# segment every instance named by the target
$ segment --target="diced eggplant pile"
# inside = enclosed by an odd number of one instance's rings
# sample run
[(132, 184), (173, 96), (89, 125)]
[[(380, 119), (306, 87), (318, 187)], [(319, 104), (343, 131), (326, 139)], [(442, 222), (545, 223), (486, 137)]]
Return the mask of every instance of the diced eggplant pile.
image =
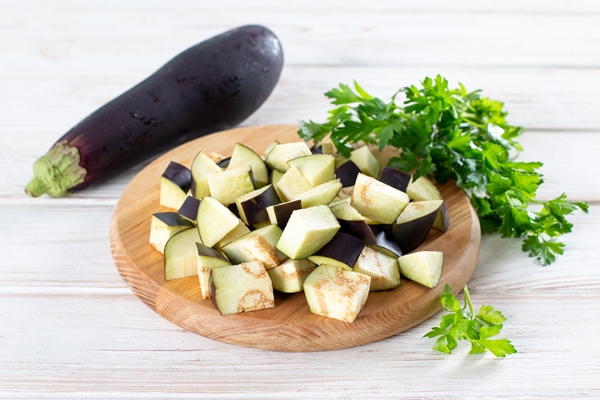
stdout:
[(450, 223), (442, 197), (434, 184), (423, 176), (413, 181), (411, 174), (389, 167), (382, 167), (367, 146), (354, 150), (349, 160), (335, 156), (332, 145), (325, 143), (311, 149), (303, 142), (281, 143), (274, 141), (261, 156), (244, 144), (236, 144), (229, 158), (200, 151), (189, 168), (175, 162), (170, 163), (161, 177), (160, 205), (174, 210), (153, 214), (149, 243), (164, 255), (165, 281), (197, 275), (203, 299), (210, 298), (219, 312), (223, 315), (275, 307), (274, 290), (286, 293), (304, 292), (311, 312), (346, 322), (353, 322), (366, 303), (369, 292), (394, 289), (401, 284), (401, 276), (431, 288), (438, 284), (443, 267), (443, 253), (435, 251), (414, 251), (424, 242), (431, 228), (445, 231)]

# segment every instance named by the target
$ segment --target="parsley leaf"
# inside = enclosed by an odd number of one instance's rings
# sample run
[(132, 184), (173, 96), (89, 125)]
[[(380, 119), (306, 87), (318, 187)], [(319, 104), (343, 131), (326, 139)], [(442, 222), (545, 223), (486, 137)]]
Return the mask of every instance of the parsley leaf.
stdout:
[(517, 353), (517, 351), (508, 339), (491, 339), (499, 334), (506, 319), (502, 314), (491, 306), (482, 306), (475, 316), (467, 286), (464, 287), (464, 306), (462, 307), (456, 297), (452, 294), (450, 286), (446, 284), (443, 290), (441, 299), (442, 307), (451, 314), (443, 315), (439, 327), (434, 327), (422, 337), (433, 338), (439, 337), (433, 346), (434, 350), (449, 354), (457, 347), (459, 340), (468, 340), (471, 344), (470, 354), (484, 353), (488, 350), (497, 357), (503, 357), (507, 355)]
[[(482, 231), (497, 232), (503, 237), (524, 238), (522, 249), (545, 265), (551, 264), (564, 250), (564, 245), (555, 239), (571, 231), (573, 225), (565, 218), (576, 211), (589, 212), (586, 202), (569, 202), (565, 194), (546, 202), (535, 201), (537, 189), (543, 182), (543, 176), (537, 172), (542, 162), (517, 162), (512, 159), (522, 148), (517, 140), (524, 128), (508, 124), (506, 118), (508, 114), (502, 102), (482, 96), (480, 90), (469, 92), (462, 84), (452, 89), (445, 78), (439, 75), (434, 78), (425, 77), (419, 86), (413, 85), (401, 89), (387, 102), (370, 95), (355, 81), (353, 87), (343, 84), (325, 93), (336, 107), (330, 111), (328, 120), (321, 124), (311, 121), (300, 121), (299, 136), (305, 140), (321, 141), (328, 135), (340, 154), (347, 158), (355, 145), (361, 142), (378, 146), (381, 151), (386, 145), (399, 149), (401, 156), (391, 158), (389, 165), (414, 174), (414, 178), (433, 175), (440, 184), (452, 179), (471, 196), (471, 202), (478, 214)], [(541, 211), (533, 212), (528, 209), (530, 204), (542, 205)], [(404, 94), (404, 104), (397, 104), (396, 99), (399, 94)]]
[(554, 262), (557, 254), (563, 254), (564, 250), (564, 243), (550, 242), (539, 235), (530, 235), (523, 241), (522, 248), (523, 251), (528, 251), (530, 256), (536, 256), (543, 265), (548, 265)]

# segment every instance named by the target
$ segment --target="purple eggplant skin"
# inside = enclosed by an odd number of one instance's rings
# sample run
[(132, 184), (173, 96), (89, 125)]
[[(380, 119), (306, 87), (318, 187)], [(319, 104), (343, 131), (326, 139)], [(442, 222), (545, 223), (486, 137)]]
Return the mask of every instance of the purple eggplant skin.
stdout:
[(363, 220), (358, 220), (352, 221), (348, 220), (338, 219), (340, 226), (339, 232), (348, 234), (358, 238), (368, 245), (373, 245), (377, 244), (376, 237), (371, 227)]
[(387, 166), (383, 168), (383, 169), (378, 180), (400, 191), (405, 192), (408, 186), (412, 179), (412, 175), (410, 174), (392, 167)]
[(323, 150), (321, 146), (314, 145), (310, 147), (311, 154), (323, 154)]
[(50, 150), (48, 155), (41, 157), (34, 165), (34, 177), (25, 190), (31, 197), (46, 193), (56, 197), (100, 183), (121, 173), (147, 159), (195, 138), (236, 126), (258, 109), (271, 93), (279, 78), (283, 65), (283, 53), (281, 45), (276, 35), (264, 26), (248, 25), (231, 30), (209, 39), (183, 51), (146, 79), (92, 113), (61, 137)]
[(277, 225), (283, 230), (286, 226), (294, 210), (302, 209), (302, 200), (294, 200), (287, 202), (278, 204), (274, 206), (274, 210), (276, 217), (277, 221)]
[(335, 171), (336, 178), (339, 178), (341, 182), (343, 187), (349, 187), (355, 185), (356, 179), (361, 170), (359, 168), (353, 161), (349, 160), (340, 165)]
[(165, 225), (170, 226), (186, 226), (193, 227), (194, 223), (182, 217), (179, 213), (170, 211), (172, 212), (162, 212), (153, 214), (153, 216), (162, 221)]
[(211, 271), (209, 275), (210, 296), (210, 298), (214, 306), (217, 311), (221, 312), (219, 306), (219, 305), (216, 299), (217, 288), (216, 287), (213, 276), (212, 271)]
[(199, 256), (203, 256), (215, 258), (225, 261), (229, 261), (229, 260), (216, 250), (205, 245), (201, 243), (196, 243), (197, 249), (197, 253)]
[(166, 169), (162, 175), (165, 178), (176, 184), (178, 186), (185, 192), (187, 192), (191, 189), (192, 177), (191, 170), (184, 166), (176, 162), (171, 161)]
[(329, 243), (328, 243), (314, 255), (316, 256), (327, 257), (341, 262), (351, 267), (353, 267), (365, 246), (364, 242), (354, 236), (344, 233), (338, 232)]
[(403, 255), (402, 250), (393, 237), (391, 233), (390, 233), (385, 229), (380, 228), (376, 226), (370, 226), (370, 227), (377, 243), (371, 245), (367, 243), (369, 246), (391, 257), (399, 257)]
[(217, 165), (221, 168), (226, 168), (228, 167), (231, 160), (231, 157), (226, 157), (217, 163)]
[(269, 216), (267, 212), (267, 207), (282, 203), (274, 187), (270, 184), (269, 188), (255, 197), (240, 203), (242, 210), (238, 209), (239, 214), (244, 213), (248, 225), (254, 225), (265, 221), (269, 221)]
[(187, 197), (179, 209), (177, 213), (184, 217), (185, 217), (192, 221), (196, 221), (199, 207), (201, 200), (196, 198), (192, 196), (187, 196)]
[(241, 217), (238, 210), (237, 205), (236, 203), (233, 203), (229, 205), (228, 208), (236, 217), (241, 218)]
[(436, 218), (438, 210), (436, 211), (422, 216), (413, 220), (411, 220), (401, 224), (395, 224), (393, 230), (393, 235), (403, 254), (406, 254), (414, 250), (425, 242), (427, 236)]

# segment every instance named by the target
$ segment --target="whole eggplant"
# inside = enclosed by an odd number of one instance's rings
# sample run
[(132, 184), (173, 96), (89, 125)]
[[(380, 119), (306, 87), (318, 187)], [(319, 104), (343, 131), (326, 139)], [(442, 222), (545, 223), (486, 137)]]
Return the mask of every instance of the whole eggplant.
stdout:
[(189, 48), (175, 57), (148, 78), (95, 111), (62, 136), (49, 151), (34, 163), (34, 177), (25, 189), (27, 195), (36, 196), (46, 193), (55, 197), (102, 182), (153, 156), (197, 137), (236, 126), (254, 112), (267, 98), (278, 81), (283, 65), (283, 52), (280, 42), (273, 32), (263, 26), (249, 25), (228, 31)]

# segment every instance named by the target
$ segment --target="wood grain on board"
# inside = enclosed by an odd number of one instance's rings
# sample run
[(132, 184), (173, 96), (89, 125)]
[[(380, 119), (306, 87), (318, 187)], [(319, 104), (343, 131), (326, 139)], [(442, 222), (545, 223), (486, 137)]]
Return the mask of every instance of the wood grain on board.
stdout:
[[(450, 182), (440, 187), (450, 216), (450, 229), (444, 233), (431, 230), (426, 242), (418, 250), (443, 250), (445, 257), (442, 278), (437, 287), (430, 289), (405, 279), (398, 288), (388, 291), (371, 293), (364, 308), (352, 324), (311, 314), (303, 293), (289, 294), (276, 293), (276, 304), (274, 308), (225, 316), (221, 316), (209, 300), (202, 300), (197, 276), (165, 282), (162, 254), (148, 244), (151, 214), (167, 210), (159, 205), (160, 176), (170, 161), (176, 161), (189, 167), (193, 158), (200, 150), (208, 154), (212, 152), (227, 155), (231, 153), (236, 142), (246, 144), (260, 154), (275, 139), (286, 142), (298, 140), (296, 125), (270, 125), (235, 129), (210, 135), (185, 144), (161, 156), (140, 172), (125, 189), (115, 209), (111, 225), (111, 248), (116, 265), (124, 280), (138, 297), (161, 316), (187, 330), (215, 340), (247, 347), (284, 351), (311, 351), (344, 348), (368, 343), (388, 337), (410, 328), (429, 317), (440, 308), (439, 296), (445, 284), (450, 284), (454, 292), (458, 292), (470, 278), (476, 266), (480, 248), (480, 232), (478, 220), (465, 193)], [(389, 154), (378, 155), (384, 160)]]

